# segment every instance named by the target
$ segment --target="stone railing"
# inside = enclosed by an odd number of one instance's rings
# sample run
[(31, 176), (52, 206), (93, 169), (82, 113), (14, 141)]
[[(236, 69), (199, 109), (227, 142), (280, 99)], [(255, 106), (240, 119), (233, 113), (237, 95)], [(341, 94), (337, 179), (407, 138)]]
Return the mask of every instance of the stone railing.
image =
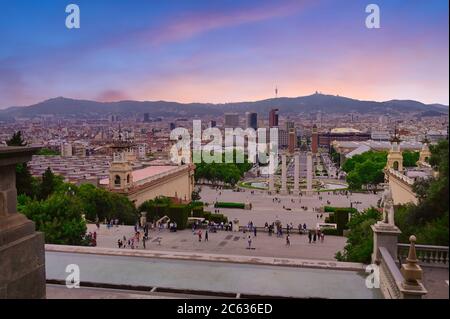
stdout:
[[(415, 245), (416, 250), (417, 258), (420, 264), (429, 266), (429, 265), (448, 268), (449, 266), (448, 262), (449, 254), (449, 246), (417, 245)], [(407, 258), (410, 247), (410, 244), (398, 244), (398, 257), (401, 263)]]
[(177, 166), (173, 165), (174, 168), (165, 172), (159, 173), (135, 182), (133, 182), (133, 186), (141, 186), (154, 181), (166, 178), (177, 173), (181, 172), (186, 169), (187, 166)]
[(390, 175), (391, 175), (402, 181), (407, 184), (411, 186), (413, 185), (415, 181), (414, 178), (409, 177), (405, 175), (398, 171), (391, 168), (389, 171)]
[(394, 260), (391, 255), (385, 247), (380, 247), (379, 250), (381, 256), (380, 261), (379, 269), (380, 283), (380, 288), (383, 295), (386, 299), (402, 299), (401, 286), (404, 279)]

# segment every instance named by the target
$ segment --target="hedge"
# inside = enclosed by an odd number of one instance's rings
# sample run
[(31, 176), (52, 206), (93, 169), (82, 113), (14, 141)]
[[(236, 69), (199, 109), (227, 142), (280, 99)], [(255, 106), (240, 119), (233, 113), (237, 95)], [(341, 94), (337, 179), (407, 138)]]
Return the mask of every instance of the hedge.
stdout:
[(196, 206), (198, 207), (193, 207), (192, 210), (192, 217), (203, 217), (204, 211), (204, 210), (203, 206)]
[(340, 236), (339, 233), (338, 229), (329, 228), (327, 229), (323, 229), (322, 232), (326, 235)]
[(177, 225), (177, 229), (185, 229), (187, 225), (187, 220), (190, 215), (191, 211), (189, 205), (177, 204), (155, 204), (149, 201), (150, 202), (144, 202), (139, 208), (139, 212), (146, 211), (147, 213), (147, 220), (152, 221), (160, 219), (164, 216), (168, 216), (170, 218), (171, 222), (175, 222)]
[(358, 211), (354, 208), (348, 207), (339, 207), (325, 206), (324, 209), (325, 212), (329, 212), (331, 213), (328, 218), (324, 219), (328, 223), (336, 223), (337, 225), (337, 235), (342, 236), (345, 229), (347, 229), (347, 225), (349, 220), (349, 215)]
[(329, 212), (344, 211), (350, 213), (356, 213), (357, 211), (357, 209), (350, 207), (338, 207), (328, 206), (324, 206), (324, 210), (325, 212)]
[(197, 207), (201, 206), (202, 207), (204, 206), (204, 202), (202, 201), (193, 201), (190, 203), (191, 207)]
[(171, 222), (175, 222), (177, 225), (177, 229), (185, 229), (187, 225), (187, 221), (189, 216), (190, 210), (188, 206), (186, 205), (171, 205), (167, 207), (167, 215), (171, 220)]
[(213, 206), (216, 208), (236, 208), (243, 209), (245, 208), (245, 204), (244, 203), (226, 202), (218, 202)]
[(203, 213), (199, 216), (193, 216), (196, 217), (200, 217), (205, 218), (205, 220), (211, 221), (215, 223), (222, 223), (220, 222), (226, 223), (228, 222), (228, 218), (225, 215), (221, 214), (212, 214), (211, 212), (207, 211), (201, 212)]

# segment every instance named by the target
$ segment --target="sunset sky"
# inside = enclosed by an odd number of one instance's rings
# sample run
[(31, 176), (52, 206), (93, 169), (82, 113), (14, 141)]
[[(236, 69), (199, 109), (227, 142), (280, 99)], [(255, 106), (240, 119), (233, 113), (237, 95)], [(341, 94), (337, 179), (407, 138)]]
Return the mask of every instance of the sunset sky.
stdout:
[[(133, 100), (166, 100), (184, 102), (211, 102), (215, 103), (273, 98), (276, 85), (280, 96), (292, 97), (312, 94), (316, 90), (326, 93), (367, 100), (412, 99), (427, 103), (449, 103), (449, 83), (448, 0), (310, 0), (285, 1), (241, 0), (178, 1), (102, 0), (0, 0), (0, 108), (33, 104), (49, 98), (60, 96), (101, 101)], [(78, 4), (81, 11), (81, 28), (69, 30), (65, 26), (65, 6), (70, 3)], [(381, 29), (367, 29), (365, 6), (370, 3), (379, 4), (381, 11)]]

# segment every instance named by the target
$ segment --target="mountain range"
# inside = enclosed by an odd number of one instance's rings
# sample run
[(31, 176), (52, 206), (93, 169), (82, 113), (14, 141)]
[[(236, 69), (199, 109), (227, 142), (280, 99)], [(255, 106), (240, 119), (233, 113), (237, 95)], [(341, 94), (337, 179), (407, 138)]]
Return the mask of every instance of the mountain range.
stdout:
[(316, 93), (311, 95), (291, 98), (284, 97), (248, 102), (239, 102), (219, 104), (205, 103), (184, 103), (161, 101), (134, 101), (102, 102), (72, 99), (61, 97), (50, 99), (30, 106), (12, 107), (0, 111), (0, 121), (12, 121), (16, 118), (21, 117), (31, 118), (46, 115), (52, 115), (60, 117), (87, 118), (98, 118), (113, 114), (125, 117), (147, 113), (152, 117), (176, 116), (181, 117), (201, 116), (206, 114), (215, 115), (221, 115), (227, 112), (243, 113), (247, 111), (253, 111), (265, 115), (273, 108), (278, 108), (281, 114), (315, 113), (319, 111), (329, 114), (335, 113), (349, 113), (353, 112), (365, 114), (382, 114), (399, 115), (403, 113), (413, 113), (419, 116), (432, 116), (448, 114), (449, 107), (441, 104), (426, 104), (412, 100), (393, 100), (382, 102), (358, 100), (339, 96)]

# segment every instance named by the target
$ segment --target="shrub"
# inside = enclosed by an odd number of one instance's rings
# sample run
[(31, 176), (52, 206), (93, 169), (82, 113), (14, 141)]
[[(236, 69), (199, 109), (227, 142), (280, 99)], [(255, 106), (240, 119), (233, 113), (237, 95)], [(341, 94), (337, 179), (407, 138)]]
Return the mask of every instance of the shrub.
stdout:
[(226, 202), (217, 202), (214, 207), (219, 208), (236, 208), (243, 209), (245, 208), (245, 204), (244, 203)]
[(209, 220), (214, 222), (215, 223), (219, 223), (223, 222), (224, 224), (228, 222), (228, 218), (222, 214), (210, 214)]
[(193, 201), (190, 203), (191, 207), (205, 206), (203, 205), (205, 205), (203, 201)]
[(328, 229), (323, 229), (322, 232), (326, 235), (340, 236), (339, 231), (337, 229), (327, 228)]

